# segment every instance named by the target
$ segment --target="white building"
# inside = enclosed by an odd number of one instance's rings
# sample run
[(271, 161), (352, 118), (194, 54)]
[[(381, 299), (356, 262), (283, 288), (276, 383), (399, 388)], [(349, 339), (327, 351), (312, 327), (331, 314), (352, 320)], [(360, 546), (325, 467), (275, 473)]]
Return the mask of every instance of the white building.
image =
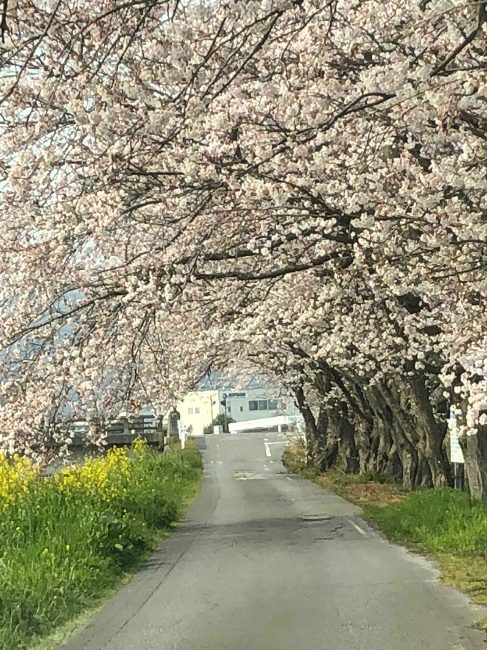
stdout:
[(224, 413), (224, 409), (220, 402), (220, 392), (217, 390), (204, 390), (189, 392), (182, 401), (177, 404), (177, 410), (179, 411), (181, 418), (180, 422), (185, 425), (192, 435), (202, 435), (204, 427), (211, 424), (220, 413)]
[(296, 415), (296, 409), (291, 399), (277, 397), (277, 390), (267, 386), (255, 386), (255, 380), (250, 386), (241, 389), (223, 388), (207, 388), (189, 393), (177, 406), (183, 424), (190, 429), (192, 435), (202, 435), (205, 427), (211, 424), (219, 414), (225, 414), (238, 422), (271, 417), (281, 415)]

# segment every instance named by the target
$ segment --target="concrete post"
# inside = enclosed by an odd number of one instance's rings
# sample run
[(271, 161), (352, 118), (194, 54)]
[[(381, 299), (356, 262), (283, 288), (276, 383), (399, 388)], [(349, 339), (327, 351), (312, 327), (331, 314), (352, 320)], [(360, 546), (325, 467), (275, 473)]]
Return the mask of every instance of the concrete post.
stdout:
[(178, 433), (181, 445), (181, 449), (185, 449), (186, 439), (187, 435), (186, 426), (180, 422), (178, 422)]

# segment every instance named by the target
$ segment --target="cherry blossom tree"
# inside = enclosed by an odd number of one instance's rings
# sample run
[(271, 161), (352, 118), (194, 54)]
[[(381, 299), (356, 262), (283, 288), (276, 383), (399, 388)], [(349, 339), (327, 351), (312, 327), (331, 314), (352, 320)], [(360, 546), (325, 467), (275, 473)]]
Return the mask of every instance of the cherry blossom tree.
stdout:
[(447, 484), (451, 474), (445, 447), (449, 403), (458, 403), (467, 468), (477, 495), (487, 492), (482, 428), (487, 402), (485, 379), (467, 359), (484, 364), (486, 353), (486, 140), (485, 3), (436, 0), (409, 3), (347, 0), (169, 2), (19, 2), (6, 17), (8, 30), (2, 52), (2, 140), (4, 201), (0, 209), (2, 335), (2, 426), (7, 444), (27, 447), (45, 440), (46, 424), (66, 413), (93, 417), (150, 401), (164, 407), (213, 365), (249, 365), (265, 369), (293, 394), (306, 420), (310, 461), (324, 467), (339, 462), (348, 470), (389, 472), (410, 487)]

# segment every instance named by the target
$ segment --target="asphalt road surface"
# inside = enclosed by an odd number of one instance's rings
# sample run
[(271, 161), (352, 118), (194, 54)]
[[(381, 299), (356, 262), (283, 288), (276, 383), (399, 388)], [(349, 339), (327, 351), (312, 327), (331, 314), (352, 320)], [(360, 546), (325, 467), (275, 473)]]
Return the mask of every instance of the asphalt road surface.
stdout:
[(94, 617), (86, 629), (63, 647), (68, 650), (334, 650), (485, 650), (484, 635), (471, 627), (484, 612), (468, 604), (462, 595), (438, 583), (438, 573), (430, 563), (386, 542), (361, 519), (358, 508), (304, 480), (284, 474), (280, 460), (285, 438), (278, 434), (249, 433), (206, 437), (204, 488), (183, 523), (164, 541), (145, 568)]

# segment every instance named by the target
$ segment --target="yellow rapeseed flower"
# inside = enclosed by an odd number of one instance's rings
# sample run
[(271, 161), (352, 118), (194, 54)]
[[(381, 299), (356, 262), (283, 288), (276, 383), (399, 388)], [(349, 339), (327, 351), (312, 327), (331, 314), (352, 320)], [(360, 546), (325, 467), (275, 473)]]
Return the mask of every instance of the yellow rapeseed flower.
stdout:
[(130, 462), (127, 450), (123, 448), (112, 448), (104, 457), (87, 460), (81, 467), (70, 467), (61, 471), (55, 478), (59, 487), (66, 490), (75, 489), (97, 496), (106, 501), (110, 501), (127, 493), (124, 485), (130, 474)]
[(139, 436), (139, 437), (136, 438), (132, 444), (134, 450), (136, 455), (139, 456), (143, 455), (148, 449), (148, 445), (147, 441)]
[(10, 458), (5, 453), (0, 453), (0, 509), (4, 508), (17, 503), (28, 494), (30, 488), (32, 483), (39, 475), (39, 466), (28, 459), (15, 454)]

